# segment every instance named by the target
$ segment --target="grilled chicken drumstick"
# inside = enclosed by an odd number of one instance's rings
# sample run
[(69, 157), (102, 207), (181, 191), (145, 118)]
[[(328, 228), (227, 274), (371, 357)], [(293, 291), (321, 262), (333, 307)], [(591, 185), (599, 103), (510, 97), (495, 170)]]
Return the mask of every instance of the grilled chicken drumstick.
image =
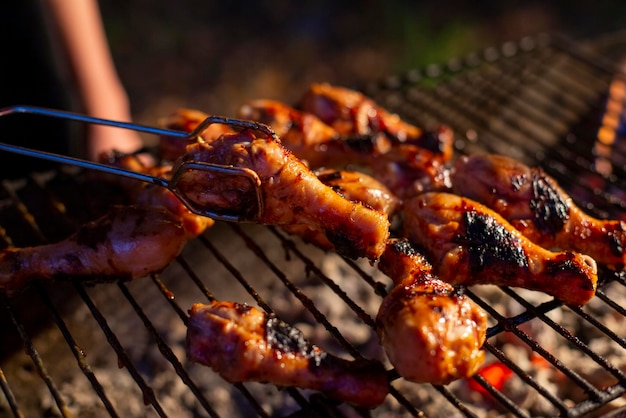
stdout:
[(371, 141), (365, 148), (362, 142), (357, 140), (345, 141), (338, 132), (311, 113), (303, 112), (279, 101), (260, 99), (246, 101), (238, 110), (238, 117), (256, 121), (269, 125), (281, 139), (283, 145), (291, 151), (313, 169), (321, 167), (335, 167), (344, 165), (348, 162), (364, 162), (372, 152), (381, 154), (389, 148), (389, 141), (381, 136), (379, 141)]
[(258, 138), (249, 130), (239, 133), (225, 134), (210, 143), (196, 143), (188, 146), (186, 155), (181, 158), (190, 160), (244, 168), (256, 173), (260, 182), (257, 186), (261, 194), (261, 207), (250, 199), (253, 185), (244, 183), (236, 178), (226, 178), (217, 182), (210, 171), (195, 171), (180, 179), (178, 186), (188, 198), (198, 204), (241, 209), (258, 223), (277, 226), (304, 225), (323, 233), (338, 253), (351, 258), (366, 257), (374, 261), (383, 252), (389, 233), (390, 223), (385, 213), (369, 208), (362, 204), (348, 201), (334, 191), (331, 187), (324, 185), (310, 169), (290, 152), (278, 141), (272, 138)]
[(447, 161), (451, 159), (453, 152), (453, 137), (449, 128), (441, 127), (451, 133), (446, 135), (432, 136), (420, 128), (404, 121), (396, 114), (391, 113), (377, 104), (374, 100), (355, 90), (326, 83), (313, 83), (304, 95), (299, 104), (301, 110), (315, 115), (342, 135), (366, 135), (378, 132), (383, 133), (395, 142), (412, 144), (435, 154), (437, 159)]
[[(320, 181), (344, 198), (357, 204), (362, 204), (377, 211), (385, 213), (389, 219), (394, 215), (400, 206), (400, 200), (392, 194), (387, 187), (369, 175), (354, 171), (327, 169), (321, 169), (314, 172)], [(325, 233), (316, 228), (312, 228), (306, 224), (282, 225), (283, 230), (293, 235), (297, 235), (305, 242), (313, 244), (325, 250), (332, 250), (334, 246), (328, 239)]]
[[(35, 246), (0, 250), (0, 290), (9, 295), (17, 293), (24, 288), (34, 279), (43, 279), (88, 277), (88, 281), (96, 281), (139, 278), (163, 270), (180, 252), (188, 240), (199, 235), (214, 224), (214, 220), (193, 213), (166, 188), (120, 176), (112, 176), (110, 180), (118, 183), (125, 191), (131, 204), (112, 207), (108, 213), (84, 225), (71, 236), (59, 242)], [(146, 166), (133, 155), (112, 152), (101, 155), (101, 162), (134, 171), (167, 178), (171, 175), (169, 167)]]
[(215, 301), (209, 304), (194, 304), (190, 311), (186, 348), (188, 359), (210, 367), (229, 382), (255, 381), (272, 383), (278, 386), (293, 386), (320, 391), (333, 398), (366, 408), (373, 408), (381, 404), (388, 393), (388, 383), (385, 369), (380, 362), (369, 360), (346, 360), (332, 355), (307, 341), (299, 330), (273, 316), (245, 304)]
[[(365, 128), (356, 123), (341, 124), (342, 128), (337, 130), (323, 122), (315, 115), (272, 100), (253, 100), (246, 103), (240, 108), (239, 117), (253, 120), (269, 125), (281, 138), (285, 146), (313, 169), (325, 167), (341, 169), (353, 166), (363, 167), (400, 197), (410, 196), (428, 190), (438, 190), (449, 187), (448, 169), (445, 164), (451, 158), (453, 134), (447, 127), (441, 127), (434, 131), (425, 131), (404, 122), (382, 110), (374, 117), (393, 120), (386, 124), (372, 122)], [(374, 103), (359, 93), (346, 89), (326, 86), (320, 91), (313, 86), (309, 94), (331, 92), (337, 111), (335, 117), (340, 118), (344, 113), (352, 114), (350, 108), (342, 110), (344, 106), (357, 106), (357, 102), (343, 97), (355, 96), (364, 100), (362, 109), (374, 109)], [(317, 99), (324, 103), (331, 98), (324, 96)]]
[(577, 305), (585, 304), (594, 296), (598, 279), (596, 263), (591, 257), (570, 251), (552, 252), (530, 241), (498, 214), (484, 205), (470, 199), (447, 193), (427, 193), (405, 201), (403, 213), (404, 223), (403, 228), (405, 236), (424, 249), (438, 276), (443, 280), (455, 285), (493, 284), (525, 288), (544, 292), (555, 297), (568, 304)]
[(454, 380), (473, 375), (484, 361), (484, 352), (481, 348), (485, 340), (487, 323), (486, 313), (466, 296), (449, 284), (442, 281), (432, 273), (432, 267), (421, 253), (416, 251), (407, 240), (390, 240), (388, 247), (379, 260), (378, 268), (394, 280), (395, 286), (384, 299), (379, 309), (376, 320), (378, 335), (390, 361), (401, 376), (408, 380), (421, 383), (446, 384)]
[(555, 180), (548, 175), (540, 168), (531, 168), (509, 157), (490, 154), (463, 157), (456, 160), (453, 186), (455, 192), (481, 202), (497, 212), (533, 242), (550, 249), (566, 249), (587, 254), (595, 259), (598, 263), (614, 269), (621, 270), (626, 266), (626, 223), (618, 220), (599, 220), (584, 213), (560, 187)]
[(162, 207), (144, 206), (114, 206), (107, 214), (96, 220), (85, 224), (73, 235), (59, 242), (31, 247), (5, 249), (0, 252), (0, 290), (10, 296), (22, 290), (34, 279), (78, 278), (85, 277), (91, 282), (114, 279), (132, 279), (163, 270), (180, 252), (187, 240), (187, 233), (179, 217)]
[[(145, 205), (165, 208), (181, 218), (189, 239), (198, 236), (216, 223), (213, 219), (193, 213), (172, 192), (165, 188), (157, 185), (120, 176), (111, 176), (110, 181), (115, 182), (123, 188), (129, 201), (137, 205)], [(101, 162), (110, 165), (128, 170), (163, 178), (169, 180), (171, 176), (171, 165), (159, 165), (147, 166), (134, 155), (119, 153), (114, 151), (109, 153), (103, 153), (100, 157)]]

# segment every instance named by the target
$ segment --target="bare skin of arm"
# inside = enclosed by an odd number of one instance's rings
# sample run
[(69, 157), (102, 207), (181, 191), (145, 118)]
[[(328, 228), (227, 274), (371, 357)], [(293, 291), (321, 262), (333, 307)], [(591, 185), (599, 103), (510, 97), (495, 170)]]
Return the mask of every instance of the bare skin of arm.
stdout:
[[(98, 5), (96, 0), (67, 1), (63, 0), (48, 0), (47, 4), (58, 29), (86, 113), (91, 116), (123, 122), (131, 122), (130, 106), (126, 91), (119, 77), (110, 51)], [(103, 126), (90, 124), (86, 149), (86, 157), (95, 161), (101, 152), (116, 149), (122, 152), (133, 152), (142, 146), (141, 137), (134, 131)]]

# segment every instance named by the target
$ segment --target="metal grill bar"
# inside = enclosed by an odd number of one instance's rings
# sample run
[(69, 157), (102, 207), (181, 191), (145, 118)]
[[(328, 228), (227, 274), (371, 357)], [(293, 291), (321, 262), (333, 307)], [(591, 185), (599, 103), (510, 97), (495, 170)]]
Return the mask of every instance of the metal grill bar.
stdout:
[(479, 375), (472, 377), (495, 399), (502, 405), (512, 414), (518, 417), (529, 418), (530, 416), (524, 411), (520, 408), (511, 400), (489, 383), (485, 378)]
[[(290, 252), (294, 254), (305, 263), (306, 269), (312, 273), (325, 284), (334, 291), (359, 318), (366, 324), (373, 328), (375, 327), (375, 320), (361, 308), (358, 303), (348, 296), (344, 290), (329, 277), (323, 273), (319, 267), (311, 260), (304, 255), (297, 247), (293, 241), (286, 238), (278, 233), (274, 227), (269, 229), (278, 237), (285, 248)], [(258, 246), (255, 247), (258, 252), (259, 257), (264, 257), (261, 252)], [(358, 357), (361, 357), (356, 351), (353, 354)], [(241, 234), (241, 229), (237, 228), (239, 233)], [(249, 242), (247, 238), (245, 242)]]
[(186, 372), (183, 366), (168, 345), (163, 339), (151, 321), (123, 283), (118, 283), (118, 286), (121, 290), (123, 294), (131, 304), (134, 310), (141, 319), (146, 329), (148, 329), (154, 338), (161, 353), (173, 366), (177, 374), (182, 380), (191, 390), (206, 411), (210, 416), (214, 417), (218, 416), (204, 396)]
[[(177, 314), (182, 321), (186, 328), (188, 324), (189, 318), (184, 310), (176, 303), (174, 294), (170, 291), (168, 289), (164, 282), (160, 279), (159, 275), (153, 274), (150, 276), (153, 282), (158, 288), (168, 302)], [(155, 326), (151, 324), (152, 328)]]
[(88, 379), (94, 390), (102, 401), (108, 413), (113, 417), (117, 417), (119, 416), (100, 383), (87, 362), (85, 353), (79, 346), (63, 320), (61, 316), (44, 290), (40, 285), (37, 285), (37, 289), (38, 293), (53, 316), (57, 326), (61, 331), (77, 362), (79, 367), (83, 373)]
[(23, 418), (24, 416), (20, 410), (15, 397), (9, 386), (4, 372), (0, 368), (0, 386), (9, 404), (11, 411), (15, 417)]
[[(503, 351), (495, 347), (491, 344), (487, 342), (485, 346), (491, 353), (510, 369), (514, 371), (518, 376), (550, 402), (559, 410), (561, 414), (567, 414), (567, 405), (547, 390), (532, 377), (506, 356)], [(514, 404), (492, 385), (479, 375), (474, 377), (480, 381), (482, 386), (489, 390), (492, 395), (497, 397), (500, 402), (504, 402), (511, 412), (526, 415), (518, 406)]]
[[(319, 311), (314, 302), (303, 293), (276, 265), (269, 260), (257, 244), (246, 235), (241, 233), (241, 228), (237, 225), (230, 226), (239, 234), (246, 244), (255, 254), (259, 259), (269, 266), (279, 279), (300, 301), (314, 316), (317, 322), (323, 325), (326, 329), (349, 354), (356, 358), (363, 358), (359, 351), (346, 339), (336, 327), (332, 325), (323, 313)], [(340, 289), (340, 296), (346, 294)], [(369, 323), (373, 323), (372, 319)]]
[[(580, 339), (573, 335), (569, 331), (552, 320), (543, 313), (538, 313), (538, 318), (547, 324), (579, 349), (592, 358), (607, 371), (611, 372), (615, 377), (623, 382), (626, 382), (626, 375), (612, 365), (608, 363), (605, 359), (598, 355), (585, 344)], [(507, 292), (521, 304), (530, 309), (531, 309), (531, 305), (524, 299), (509, 290)], [(620, 342), (621, 339), (623, 344), (623, 339), (619, 338), (616, 334), (611, 332), (607, 336), (614, 336), (613, 341)], [(598, 392), (593, 388), (587, 388), (593, 393)], [(580, 311), (580, 308), (573, 307), (572, 310), (576, 311)], [(581, 313), (581, 316), (586, 316)]]
[(67, 406), (56, 385), (49, 375), (41, 357), (34, 346), (30, 337), (17, 317), (10, 301), (3, 295), (0, 298), (14, 325), (24, 343), (26, 351), (31, 358), (39, 374), (47, 386), (60, 412), (63, 417), (70, 417)]
[[(498, 321), (500, 332), (507, 331), (513, 332), (530, 346), (539, 346), (536, 342), (532, 341), (528, 336), (519, 330), (518, 325), (528, 322), (532, 318), (537, 317), (541, 313), (531, 305), (524, 314), (514, 318), (505, 318), (481, 299), (469, 291), (466, 292), (484, 309), (493, 317)], [(510, 369), (547, 399), (561, 411), (563, 412), (567, 410), (567, 406), (551, 394), (531, 377), (505, 356), (503, 352), (487, 342), (486, 341), (485, 347)], [(479, 382), (496, 398), (510, 407), (510, 401), (502, 398), (502, 394), (482, 378)], [(556, 359), (541, 347), (536, 351), (557, 367), (564, 367)], [(554, 300), (552, 304), (555, 307), (561, 304)], [(581, 380), (578, 376), (574, 374), (573, 379)], [(495, 327), (491, 327), (492, 335)], [(530, 318), (527, 314), (532, 312)], [(505, 287), (501, 289), (508, 291)], [(518, 320), (523, 317), (523, 321)], [(569, 373), (568, 369), (565, 373)]]
[(447, 401), (454, 405), (464, 416), (469, 417), (476, 417), (476, 415), (472, 412), (454, 395), (447, 389), (443, 386), (436, 385), (432, 386), (445, 397)]
[(614, 309), (618, 312), (623, 316), (626, 316), (626, 309), (616, 304), (615, 302), (608, 298), (608, 297), (600, 288), (600, 290), (596, 292), (596, 295)]
[(75, 288), (89, 309), (104, 333), (108, 342), (112, 346), (119, 357), (120, 361), (129, 372), (140, 388), (146, 402), (149, 402), (161, 417), (166, 417), (167, 415), (160, 404), (155, 395), (153, 390), (146, 382), (132, 362), (126, 351), (114, 332), (110, 328), (105, 318), (96, 306), (82, 286), (75, 284)]

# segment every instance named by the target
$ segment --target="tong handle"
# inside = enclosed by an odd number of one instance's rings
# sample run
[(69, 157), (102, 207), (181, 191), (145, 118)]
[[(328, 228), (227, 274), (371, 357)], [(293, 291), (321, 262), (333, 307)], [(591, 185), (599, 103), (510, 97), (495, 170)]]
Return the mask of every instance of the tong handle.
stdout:
[(119, 175), (169, 188), (169, 183), (165, 179), (104, 164), (80, 159), (68, 156), (63, 156), (58, 154), (21, 147), (0, 142), (0, 151), (7, 151), (23, 155), (47, 160), (63, 164), (72, 165), (88, 169), (93, 169), (110, 174)]
[[(94, 117), (72, 112), (34, 106), (18, 105), (0, 109), (0, 117), (20, 113), (34, 114), (52, 117), (68, 119), (81, 122), (98, 124), (133, 130), (158, 135), (165, 135), (174, 136), (182, 138), (191, 137), (190, 133), (179, 131), (158, 128), (132, 123), (122, 122)], [(58, 163), (74, 165), (83, 168), (98, 170), (110, 174), (119, 175), (162, 186), (168, 187), (168, 182), (164, 179), (103, 164), (84, 160), (68, 156), (64, 156), (48, 152), (34, 150), (0, 142), (0, 150), (12, 152), (27, 156), (44, 159)]]
[[(0, 151), (7, 151), (23, 155), (47, 160), (55, 162), (127, 177), (167, 188), (186, 206), (194, 213), (220, 220), (239, 222), (256, 220), (261, 214), (263, 210), (263, 202), (259, 188), (261, 184), (259, 177), (254, 171), (244, 167), (225, 166), (218, 164), (194, 161), (184, 161), (173, 167), (173, 176), (171, 181), (162, 178), (125, 169), (63, 155), (21, 147), (0, 142)], [(195, 170), (210, 171), (231, 176), (238, 176), (248, 181), (254, 191), (254, 198), (250, 202), (255, 205), (256, 213), (250, 216), (250, 208), (246, 208), (246, 214), (220, 207), (216, 209), (204, 207), (188, 197), (178, 189), (178, 184), (186, 172)], [(257, 122), (227, 118), (219, 116), (209, 116), (203, 121), (191, 132), (186, 132), (152, 127), (133, 123), (121, 122), (89, 116), (71, 112), (32, 106), (14, 106), (0, 109), (0, 117), (18, 113), (27, 113), (60, 118), (89, 123), (94, 123), (159, 135), (174, 136), (192, 141), (200, 137), (204, 130), (210, 125), (215, 123), (227, 125), (236, 129), (251, 130), (264, 137), (278, 140), (276, 133), (268, 126)]]
[(68, 119), (88, 123), (92, 123), (122, 128), (158, 135), (166, 135), (175, 136), (183, 138), (188, 137), (193, 137), (197, 131), (191, 133), (166, 129), (152, 127), (133, 123), (121, 122), (84, 115), (72, 112), (33, 106), (18, 105), (0, 109), (0, 117), (16, 113), (25, 113), (42, 115), (52, 117)]

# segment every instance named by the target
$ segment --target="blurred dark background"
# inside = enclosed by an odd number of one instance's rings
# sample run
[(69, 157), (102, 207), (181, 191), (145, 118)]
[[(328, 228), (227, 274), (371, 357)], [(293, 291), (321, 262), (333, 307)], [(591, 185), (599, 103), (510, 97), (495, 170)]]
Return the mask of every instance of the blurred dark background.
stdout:
[(251, 98), (272, 98), (291, 102), (298, 99), (308, 84), (314, 81), (326, 81), (352, 87), (412, 68), (443, 61), (488, 47), (543, 32), (557, 32), (577, 40), (588, 40), (619, 31), (626, 24), (622, 3), (584, 0), (560, 1), (471, 1), (467, 0), (401, 1), (366, 0), (359, 2), (333, 1), (326, 0), (290, 2), (285, 0), (271, 1), (128, 1), (117, 0), (100, 3), (112, 50), (122, 79), (127, 87), (137, 122), (150, 124), (178, 107), (191, 107), (210, 113), (232, 116), (241, 102)]

